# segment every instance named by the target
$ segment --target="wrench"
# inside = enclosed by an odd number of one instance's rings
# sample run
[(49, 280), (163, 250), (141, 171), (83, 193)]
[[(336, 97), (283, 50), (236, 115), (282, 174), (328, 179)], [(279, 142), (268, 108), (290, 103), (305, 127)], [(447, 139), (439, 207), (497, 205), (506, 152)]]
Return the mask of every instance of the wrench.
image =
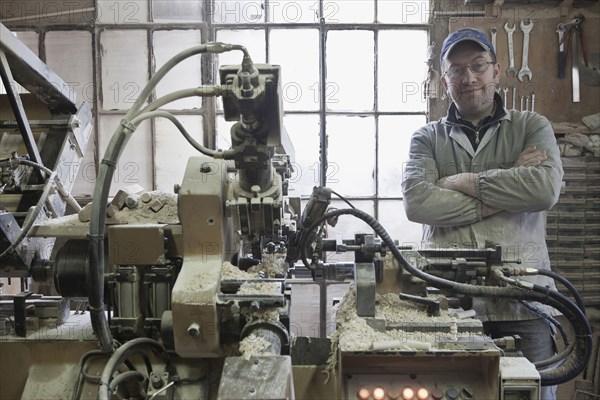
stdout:
[(496, 40), (497, 28), (494, 26), (490, 28), (491, 34), (491, 38), (493, 49), (495, 53), (497, 52), (496, 49)]
[(504, 108), (507, 108), (508, 100), (508, 89), (509, 91), (508, 87), (507, 87), (503, 89), (504, 95)]
[(504, 28), (508, 36), (509, 61), (509, 67), (506, 72), (508, 76), (514, 77), (517, 73), (517, 68), (516, 70), (515, 65), (514, 58), (513, 33), (515, 29), (514, 23), (512, 28), (509, 28), (508, 22), (505, 22)]
[(527, 76), (530, 82), (532, 78), (532, 72), (528, 66), (528, 59), (529, 41), (530, 33), (533, 27), (533, 21), (529, 20), (529, 24), (525, 25), (524, 20), (522, 20), (520, 24), (521, 29), (524, 35), (523, 43), (523, 47), (522, 66), (517, 76), (520, 81), (523, 82), (524, 77)]
[(513, 110), (516, 109), (516, 104), (517, 90), (516, 86), (513, 86), (512, 89), (512, 108)]
[(525, 98), (522, 94), (520, 97), (520, 111), (524, 111), (524, 98)]

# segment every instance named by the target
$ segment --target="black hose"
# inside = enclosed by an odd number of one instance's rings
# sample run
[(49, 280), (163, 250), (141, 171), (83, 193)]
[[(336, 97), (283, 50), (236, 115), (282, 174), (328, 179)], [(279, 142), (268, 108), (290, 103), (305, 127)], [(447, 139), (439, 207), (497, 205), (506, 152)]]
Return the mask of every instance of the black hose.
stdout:
[(143, 374), (138, 371), (127, 371), (117, 375), (110, 383), (108, 388), (109, 392), (109, 396), (111, 396), (121, 383), (131, 379), (135, 379), (140, 382), (143, 382), (145, 378)]
[(569, 342), (568, 335), (561, 323), (558, 320), (530, 304), (526, 302), (520, 302), (523, 306), (529, 309), (533, 312), (539, 315), (555, 326), (560, 333), (565, 347), (569, 347), (570, 343)]
[(572, 283), (562, 276), (558, 274), (553, 271), (545, 269), (538, 269), (537, 271), (538, 275), (548, 276), (564, 285), (568, 290), (573, 297), (576, 303), (585, 315), (585, 306), (582, 298), (580, 294)]
[(86, 380), (96, 379), (99, 383), (99, 378), (93, 377), (88, 377), (84, 370), (83, 370), (88, 359), (94, 356), (98, 356), (102, 355), (106, 356), (106, 353), (100, 350), (92, 350), (83, 354), (80, 359), (78, 365), (78, 369), (79, 373), (76, 380), (71, 397), (72, 400), (79, 400), (79, 391), (81, 383), (81, 378), (83, 375)]
[(575, 334), (575, 341), (573, 350), (563, 364), (558, 367), (539, 371), (543, 386), (555, 385), (566, 382), (576, 377), (587, 365), (591, 356), (592, 340), (591, 328), (587, 319), (580, 308), (565, 296), (548, 288), (533, 284), (529, 284), (528, 289), (504, 287), (484, 287), (454, 282), (431, 275), (414, 267), (404, 256), (386, 231), (377, 220), (368, 214), (358, 209), (339, 209), (324, 214), (316, 219), (307, 229), (306, 235), (302, 235), (299, 245), (301, 249), (306, 248), (306, 239), (324, 220), (346, 214), (354, 216), (364, 221), (378, 234), (397, 260), (407, 272), (423, 280), (432, 286), (475, 297), (498, 297), (522, 300), (537, 301), (555, 308), (564, 314), (573, 327)]
[(135, 353), (145, 349), (150, 349), (154, 351), (164, 359), (168, 363), (168, 356), (165, 349), (158, 341), (147, 338), (138, 338), (129, 341), (122, 345), (112, 354), (105, 367), (101, 376), (98, 397), (99, 400), (109, 400), (110, 396), (109, 392), (110, 388), (111, 378), (118, 366)]

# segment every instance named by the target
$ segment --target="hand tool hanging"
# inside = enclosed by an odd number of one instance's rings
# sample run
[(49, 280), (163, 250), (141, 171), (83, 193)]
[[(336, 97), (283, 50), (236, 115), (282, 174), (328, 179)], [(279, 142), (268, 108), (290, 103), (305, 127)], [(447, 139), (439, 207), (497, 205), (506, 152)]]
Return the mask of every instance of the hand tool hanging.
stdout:
[(566, 41), (566, 46), (565, 61), (570, 55), (571, 59), (572, 81), (572, 94), (573, 102), (580, 102), (579, 73), (578, 52), (579, 54), (578, 43), (578, 34), (579, 28), (583, 20), (583, 16), (579, 17), (579, 16), (565, 24), (558, 24), (557, 29), (564, 32), (562, 40), (564, 44)]
[(519, 81), (523, 82), (526, 75), (530, 82), (533, 76), (533, 75), (528, 65), (528, 59), (529, 45), (530, 33), (533, 28), (533, 21), (530, 19), (528, 24), (525, 24), (525, 20), (521, 20), (520, 27), (523, 32), (524, 36), (523, 41), (522, 66), (517, 76)]
[(509, 63), (509, 67), (508, 67), (506, 72), (507, 76), (515, 77), (518, 71), (515, 67), (514, 52), (513, 38), (513, 34), (516, 28), (514, 24), (513, 24), (512, 28), (509, 28), (508, 21), (504, 24), (504, 28), (507, 34), (508, 40)]
[(566, 62), (566, 58), (564, 48), (564, 39), (565, 31), (564, 24), (558, 23), (556, 31), (557, 32), (559, 41), (559, 49), (557, 61), (558, 67), (558, 78), (561, 79), (565, 77)]

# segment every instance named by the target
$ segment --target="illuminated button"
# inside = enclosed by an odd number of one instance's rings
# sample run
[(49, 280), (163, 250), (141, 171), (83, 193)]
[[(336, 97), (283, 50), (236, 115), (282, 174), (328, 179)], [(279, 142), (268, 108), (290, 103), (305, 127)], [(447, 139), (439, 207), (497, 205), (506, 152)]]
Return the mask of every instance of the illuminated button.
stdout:
[(402, 390), (402, 399), (405, 400), (412, 400), (414, 397), (414, 391), (410, 388), (407, 387)]
[(419, 388), (417, 392), (417, 398), (420, 400), (425, 400), (429, 399), (429, 391), (425, 388)]
[(378, 387), (373, 390), (373, 396), (374, 400), (383, 400), (385, 397), (385, 390), (382, 388)]
[(431, 396), (433, 400), (440, 400), (442, 399), (444, 395), (442, 391), (441, 390), (436, 388), (437, 389), (433, 389), (431, 393)]
[(458, 392), (457, 390), (453, 388), (450, 388), (446, 390), (446, 397), (450, 400), (456, 400), (458, 397)]
[(357, 399), (362, 400), (368, 400), (370, 396), (370, 391), (366, 388), (363, 387), (359, 389), (357, 393)]
[(390, 400), (396, 400), (400, 398), (401, 394), (399, 390), (400, 389), (390, 389), (388, 392), (388, 396)]

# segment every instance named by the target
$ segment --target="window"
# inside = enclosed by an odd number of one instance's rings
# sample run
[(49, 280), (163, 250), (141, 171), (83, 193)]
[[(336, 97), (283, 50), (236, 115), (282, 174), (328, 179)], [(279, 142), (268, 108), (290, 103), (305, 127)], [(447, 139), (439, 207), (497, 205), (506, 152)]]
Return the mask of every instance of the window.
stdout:
[[(290, 181), (290, 195), (307, 199), (315, 185), (326, 185), (347, 198), (357, 207), (375, 216), (394, 237), (404, 242), (419, 243), (421, 234), (420, 225), (408, 222), (404, 216), (400, 187), (402, 166), (408, 155), (408, 146), (411, 133), (426, 122), (427, 105), (422, 90), (427, 68), (425, 61), (428, 42), (429, 1), (351, 0), (277, 1), (224, 0), (210, 2), (205, 8), (205, 19), (217, 41), (246, 45), (255, 61), (282, 65), (282, 92), (285, 112), (284, 123), (296, 150), (295, 170)], [(330, 237), (352, 238), (356, 231), (371, 231), (367, 225), (354, 218), (342, 217), (337, 226), (328, 230)], [(228, 129), (231, 125), (217, 115), (218, 142), (221, 147), (228, 146)], [(219, 64), (240, 63), (240, 55), (232, 53), (220, 56)], [(345, 207), (345, 203), (335, 201), (336, 206)]]
[[(78, 98), (92, 103), (96, 119), (96, 139), (79, 173), (78, 194), (91, 194), (95, 180), (92, 165), (96, 165), (115, 129), (150, 78), (168, 59), (181, 50), (213, 40), (244, 45), (255, 62), (278, 64), (282, 69), (282, 93), (285, 113), (284, 124), (296, 150), (294, 169), (290, 183), (290, 195), (307, 199), (315, 185), (327, 185), (378, 219), (398, 240), (419, 242), (421, 227), (397, 216), (404, 215), (400, 188), (402, 164), (406, 160), (411, 133), (426, 122), (427, 104), (422, 91), (427, 70), (426, 55), (428, 42), (430, 1), (352, 0), (180, 0), (96, 0), (95, 23), (89, 27), (43, 24), (34, 32), (22, 30), (18, 33), (34, 49), (46, 49), (41, 57), (69, 83), (75, 83), (74, 91)], [(169, 121), (159, 119), (144, 122), (132, 137), (123, 155), (111, 188), (112, 195), (121, 187), (136, 183), (148, 189), (172, 190), (174, 184), (180, 183), (188, 157), (196, 154)], [(224, 121), (220, 99), (187, 98), (169, 104), (165, 108), (176, 115), (194, 138), (208, 147), (229, 148), (231, 122)], [(218, 83), (217, 66), (227, 64), (240, 64), (241, 52), (231, 52), (215, 56), (194, 56), (174, 68), (156, 87), (151, 100), (180, 89)], [(350, 238), (357, 231), (370, 230), (361, 221), (343, 216), (339, 225), (330, 229), (330, 235)]]

